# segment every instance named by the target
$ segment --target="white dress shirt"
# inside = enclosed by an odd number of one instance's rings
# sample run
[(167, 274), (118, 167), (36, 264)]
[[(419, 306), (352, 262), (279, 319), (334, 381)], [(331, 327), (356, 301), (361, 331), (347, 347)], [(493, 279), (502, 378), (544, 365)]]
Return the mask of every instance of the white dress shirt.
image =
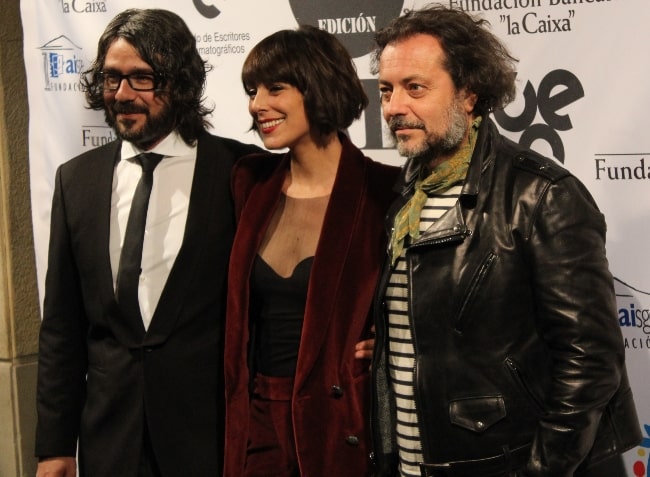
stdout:
[[(141, 313), (145, 329), (148, 329), (172, 267), (182, 244), (188, 212), (192, 182), (196, 160), (196, 147), (188, 146), (177, 133), (173, 132), (150, 151), (165, 156), (155, 169), (153, 175), (153, 185), (148, 208), (143, 245), (142, 266), (138, 292)], [(116, 284), (120, 255), (133, 196), (142, 172), (140, 165), (133, 160), (141, 151), (131, 143), (123, 141), (121, 151), (121, 157), (114, 170), (111, 204), (110, 229), (110, 257), (114, 288)]]

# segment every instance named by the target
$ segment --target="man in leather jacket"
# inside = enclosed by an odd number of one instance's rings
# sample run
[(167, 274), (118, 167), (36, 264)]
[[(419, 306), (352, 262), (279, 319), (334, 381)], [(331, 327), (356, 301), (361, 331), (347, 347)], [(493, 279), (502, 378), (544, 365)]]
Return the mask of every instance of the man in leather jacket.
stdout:
[(573, 175), (555, 163), (502, 137), (488, 115), (514, 98), (515, 60), (482, 21), (459, 10), (435, 6), (404, 14), (376, 34), (375, 68), (378, 73), (383, 113), (401, 155), (408, 157), (399, 186), (401, 195), (387, 216), (390, 250), (376, 299), (377, 343), (373, 366), (374, 381), (373, 426), (378, 476), (547, 476), (625, 475), (624, 469), (608, 470), (617, 455), (639, 443), (641, 435), (624, 362), (624, 349), (616, 312), (615, 292), (605, 253), (605, 221), (588, 191)]

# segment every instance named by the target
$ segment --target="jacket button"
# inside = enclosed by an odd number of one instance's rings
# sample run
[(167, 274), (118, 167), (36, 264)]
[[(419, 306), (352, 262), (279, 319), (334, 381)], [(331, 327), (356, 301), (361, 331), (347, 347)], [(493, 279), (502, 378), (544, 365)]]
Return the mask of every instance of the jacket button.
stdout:
[(349, 435), (351, 436), (347, 436), (346, 439), (345, 439), (348, 444), (354, 446), (358, 446), (360, 441), (358, 437), (353, 435)]
[(337, 385), (333, 385), (330, 389), (331, 393), (331, 396), (337, 399), (341, 398), (343, 396), (344, 392), (341, 386)]

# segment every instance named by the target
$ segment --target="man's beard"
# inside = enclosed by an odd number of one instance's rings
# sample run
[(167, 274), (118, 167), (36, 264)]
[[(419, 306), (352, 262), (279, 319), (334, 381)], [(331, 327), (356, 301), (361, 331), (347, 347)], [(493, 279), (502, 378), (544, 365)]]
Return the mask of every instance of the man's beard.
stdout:
[[(145, 106), (140, 106), (130, 102), (116, 102), (105, 109), (105, 119), (108, 125), (113, 128), (117, 136), (124, 140), (132, 143), (144, 150), (164, 137), (172, 131), (174, 127), (174, 118), (171, 112), (170, 106), (166, 103), (158, 114), (151, 115), (149, 109)], [(146, 115), (145, 123), (138, 129), (133, 129), (133, 121), (129, 120), (118, 121), (116, 118), (118, 113), (127, 114), (141, 113)]]
[[(465, 112), (461, 100), (455, 99), (448, 107), (445, 112), (445, 117), (447, 125), (447, 130), (442, 134), (427, 131), (424, 123), (416, 121), (408, 121), (400, 117), (395, 117), (391, 118), (388, 124), (392, 136), (396, 143), (399, 154), (408, 158), (421, 158), (422, 160), (429, 161), (438, 157), (450, 155), (458, 149), (468, 130), (468, 118)], [(397, 137), (396, 130), (400, 128), (422, 129), (426, 135), (422, 142), (413, 146), (408, 146)]]

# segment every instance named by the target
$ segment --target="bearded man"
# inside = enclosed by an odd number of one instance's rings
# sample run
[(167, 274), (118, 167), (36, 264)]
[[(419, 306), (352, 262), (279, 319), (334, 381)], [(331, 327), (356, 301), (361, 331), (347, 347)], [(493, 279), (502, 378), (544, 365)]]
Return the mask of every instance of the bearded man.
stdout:
[(115, 130), (118, 140), (71, 159), (57, 170), (52, 209), (50, 245), (39, 353), (37, 454), (39, 477), (75, 477), (77, 449), (80, 477), (145, 477), (220, 476), (223, 463), (223, 331), (227, 266), (234, 229), (234, 222), (229, 183), (231, 166), (237, 157), (260, 149), (207, 133), (209, 110), (202, 99), (208, 67), (196, 49), (195, 37), (181, 18), (167, 10), (129, 10), (116, 15), (99, 39), (96, 61), (82, 77), (89, 108), (104, 111), (107, 123)]
[(390, 248), (376, 300), (376, 346), (373, 365), (375, 450), (379, 476), (426, 477), (552, 477), (625, 475), (617, 455), (639, 443), (641, 435), (626, 371), (623, 341), (617, 318), (615, 294), (605, 252), (605, 221), (591, 196), (578, 179), (560, 165), (503, 137), (489, 117), (493, 109), (505, 106), (515, 97), (515, 60), (482, 20), (456, 9), (435, 5), (400, 16), (376, 34), (375, 64), (378, 71), (383, 114), (402, 155), (408, 157), (398, 189), (401, 195), (387, 216)]

